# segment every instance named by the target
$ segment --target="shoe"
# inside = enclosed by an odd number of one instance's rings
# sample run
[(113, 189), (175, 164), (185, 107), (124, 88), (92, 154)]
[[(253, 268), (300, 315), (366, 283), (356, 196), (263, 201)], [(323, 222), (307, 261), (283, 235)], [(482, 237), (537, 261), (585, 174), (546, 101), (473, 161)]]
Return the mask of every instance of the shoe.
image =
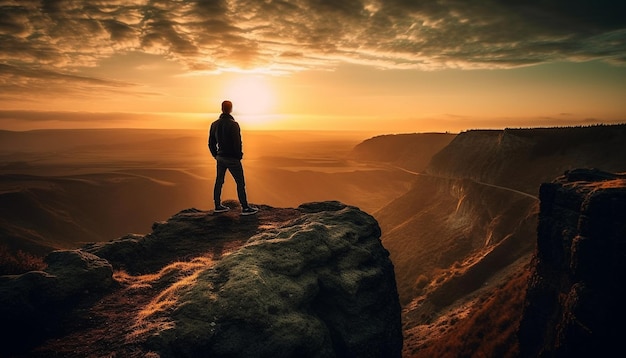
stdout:
[(219, 213), (226, 212), (230, 210), (231, 209), (227, 207), (222, 205), (215, 206), (214, 213)]
[(253, 207), (249, 206), (247, 207), (242, 209), (241, 215), (243, 215), (243, 216), (256, 214), (259, 210), (260, 209)]

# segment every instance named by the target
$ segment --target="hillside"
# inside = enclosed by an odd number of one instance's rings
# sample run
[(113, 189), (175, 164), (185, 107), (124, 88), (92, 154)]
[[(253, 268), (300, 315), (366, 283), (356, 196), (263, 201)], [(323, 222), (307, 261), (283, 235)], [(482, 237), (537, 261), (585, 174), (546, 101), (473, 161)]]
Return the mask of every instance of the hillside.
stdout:
[(427, 176), (418, 176), (415, 181), (413, 189), (382, 209), (374, 213), (383, 231), (382, 241), (390, 251), (396, 270), (401, 301), (406, 304), (420, 295), (427, 284), (436, 279), (442, 280), (444, 274), (457, 275), (459, 271), (491, 259), (490, 267), (482, 268), (480, 274), (462, 285), (456, 282), (457, 290), (444, 302), (440, 299), (433, 303), (441, 308), (479, 287), (493, 274), (533, 249), (532, 240), (536, 225), (537, 200), (516, 193), (483, 185), (467, 180), (444, 179)]
[(351, 153), (351, 157), (356, 160), (379, 162), (413, 171), (420, 172), (426, 168), (435, 154), (445, 147), (455, 138), (456, 134), (440, 133), (414, 133), (410, 134), (382, 135), (371, 138), (364, 141), (355, 146)]

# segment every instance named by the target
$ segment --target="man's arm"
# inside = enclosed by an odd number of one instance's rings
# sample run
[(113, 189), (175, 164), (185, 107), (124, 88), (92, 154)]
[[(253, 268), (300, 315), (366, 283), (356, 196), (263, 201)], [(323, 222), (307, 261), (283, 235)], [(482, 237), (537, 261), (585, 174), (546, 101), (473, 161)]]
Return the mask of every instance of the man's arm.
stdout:
[(214, 158), (217, 156), (217, 147), (216, 128), (216, 124), (214, 121), (211, 126), (209, 131), (208, 142), (208, 147), (211, 153)]
[(243, 158), (242, 144), (240, 125), (236, 122), (233, 122), (236, 128), (233, 132), (233, 147), (234, 151), (238, 154), (240, 160), (241, 159)]

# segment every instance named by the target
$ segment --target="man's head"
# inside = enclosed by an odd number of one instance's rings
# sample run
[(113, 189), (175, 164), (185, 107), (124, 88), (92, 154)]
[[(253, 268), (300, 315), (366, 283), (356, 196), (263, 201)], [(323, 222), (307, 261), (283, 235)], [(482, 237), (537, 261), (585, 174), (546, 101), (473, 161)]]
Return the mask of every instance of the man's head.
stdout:
[(232, 109), (233, 105), (231, 101), (226, 100), (224, 101), (223, 101), (221, 106), (223, 114), (224, 113), (230, 114), (232, 111)]

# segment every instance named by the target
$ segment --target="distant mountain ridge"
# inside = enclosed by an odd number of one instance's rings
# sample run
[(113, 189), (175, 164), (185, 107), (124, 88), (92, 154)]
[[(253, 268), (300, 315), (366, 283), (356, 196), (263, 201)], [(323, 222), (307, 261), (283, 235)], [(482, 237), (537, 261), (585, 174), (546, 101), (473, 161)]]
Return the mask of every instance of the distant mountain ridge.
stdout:
[(354, 147), (351, 155), (353, 159), (371, 161), (385, 163), (412, 171), (421, 172), (427, 167), (433, 155), (437, 153), (451, 142), (456, 136), (455, 134), (443, 133), (413, 133), (408, 134), (381, 135), (366, 140)]
[(620, 172), (626, 168), (626, 124), (582, 127), (485, 130), (473, 130), (461, 133), (452, 140), (450, 144), (434, 155), (426, 172), (438, 176), (456, 178), (464, 178), (508, 187), (536, 195), (540, 184), (563, 174), (566, 170), (592, 167), (611, 172)]

